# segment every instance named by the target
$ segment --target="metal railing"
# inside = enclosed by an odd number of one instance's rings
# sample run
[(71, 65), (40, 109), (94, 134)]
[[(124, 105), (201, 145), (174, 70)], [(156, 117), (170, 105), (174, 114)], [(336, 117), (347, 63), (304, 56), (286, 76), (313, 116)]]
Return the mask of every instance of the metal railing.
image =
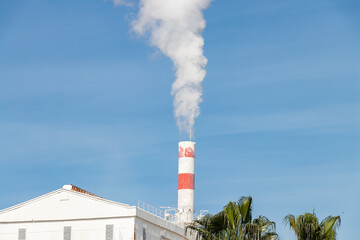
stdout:
[(147, 212), (159, 217), (163, 219), (165, 219), (165, 212), (157, 208), (146, 203), (139, 200), (138, 203), (138, 208), (139, 208)]
[[(171, 222), (175, 222), (177, 221), (176, 216), (176, 208), (168, 207), (160, 207), (164, 209), (165, 210), (159, 209), (151, 205), (146, 203), (139, 200), (138, 201), (138, 208), (143, 210), (149, 213), (159, 217), (167, 221)], [(202, 219), (201, 218), (208, 213), (208, 210), (200, 210), (200, 214), (198, 214), (194, 215), (194, 220)]]
[(171, 222), (175, 222), (176, 220), (175, 213), (175, 209), (169, 207), (165, 207), (164, 206), (165, 210), (159, 209), (151, 205), (146, 203), (139, 200), (138, 201), (138, 208), (143, 210), (149, 213), (159, 217), (167, 221)]

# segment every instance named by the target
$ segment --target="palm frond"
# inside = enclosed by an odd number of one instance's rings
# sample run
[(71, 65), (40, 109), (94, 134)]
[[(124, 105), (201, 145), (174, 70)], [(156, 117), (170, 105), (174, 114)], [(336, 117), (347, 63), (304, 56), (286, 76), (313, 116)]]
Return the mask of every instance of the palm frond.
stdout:
[(285, 222), (285, 225), (289, 225), (290, 229), (293, 229), (296, 235), (298, 235), (297, 232), (296, 223), (295, 216), (290, 214), (288, 215), (284, 218), (283, 222)]
[(336, 229), (340, 227), (341, 221), (341, 220), (340, 216), (329, 216), (323, 220), (320, 225), (321, 225), (321, 235), (322, 235), (324, 239), (335, 239), (336, 237)]
[(252, 197), (250, 196), (246, 197), (242, 197), (238, 202), (239, 209), (241, 214), (241, 219), (243, 223), (247, 223), (251, 222), (252, 218)]
[(278, 234), (273, 232), (268, 232), (270, 233), (265, 233), (261, 238), (261, 240), (275, 240), (279, 239)]

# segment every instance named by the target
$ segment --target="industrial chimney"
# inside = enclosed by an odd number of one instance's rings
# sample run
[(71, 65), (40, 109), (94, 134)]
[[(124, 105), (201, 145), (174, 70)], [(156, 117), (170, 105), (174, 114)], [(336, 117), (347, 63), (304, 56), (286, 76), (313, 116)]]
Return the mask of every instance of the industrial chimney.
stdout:
[(195, 150), (195, 142), (189, 141), (183, 141), (179, 143), (179, 152), (178, 175), (178, 200), (177, 219), (180, 224), (184, 225), (184, 224), (192, 222), (194, 217), (194, 182), (195, 176), (194, 172)]

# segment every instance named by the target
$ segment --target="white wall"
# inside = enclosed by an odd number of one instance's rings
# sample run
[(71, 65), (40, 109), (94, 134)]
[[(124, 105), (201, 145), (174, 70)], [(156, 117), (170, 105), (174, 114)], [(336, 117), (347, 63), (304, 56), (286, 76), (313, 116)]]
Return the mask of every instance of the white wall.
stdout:
[(133, 216), (128, 218), (112, 219), (90, 220), (69, 221), (57, 222), (31, 223), (0, 224), (0, 240), (18, 240), (18, 228), (26, 228), (26, 240), (63, 240), (63, 232), (65, 226), (71, 226), (72, 240), (105, 240), (105, 233), (106, 225), (110, 224), (114, 224), (114, 240), (134, 240), (134, 220)]
[(185, 237), (184, 233), (185, 233), (184, 229), (173, 223), (167, 221), (151, 214), (140, 209), (137, 209), (137, 212), (135, 220), (135, 236), (136, 236), (135, 240), (143, 240), (143, 229), (146, 229), (146, 240), (163, 240), (167, 239), (176, 240), (186, 240), (190, 238)]
[(183, 240), (188, 239), (185, 236), (177, 234), (174, 232), (170, 231), (152, 223), (142, 220), (144, 219), (136, 218), (135, 223), (135, 240), (144, 240), (143, 237), (143, 229), (145, 229), (146, 235), (146, 240), (164, 240), (168, 239), (175, 240)]

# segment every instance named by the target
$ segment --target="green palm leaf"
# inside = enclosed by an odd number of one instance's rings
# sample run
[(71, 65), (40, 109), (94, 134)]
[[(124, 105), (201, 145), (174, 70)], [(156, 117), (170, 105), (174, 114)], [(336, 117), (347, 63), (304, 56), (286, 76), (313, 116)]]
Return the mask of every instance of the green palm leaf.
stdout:
[(298, 240), (336, 240), (336, 229), (340, 226), (341, 220), (339, 215), (334, 217), (330, 216), (326, 218), (320, 223), (319, 222), (314, 211), (312, 213), (305, 213), (304, 215), (300, 215), (296, 218), (292, 215), (288, 215), (284, 218), (284, 222), (290, 225), (290, 229), (294, 230)]

